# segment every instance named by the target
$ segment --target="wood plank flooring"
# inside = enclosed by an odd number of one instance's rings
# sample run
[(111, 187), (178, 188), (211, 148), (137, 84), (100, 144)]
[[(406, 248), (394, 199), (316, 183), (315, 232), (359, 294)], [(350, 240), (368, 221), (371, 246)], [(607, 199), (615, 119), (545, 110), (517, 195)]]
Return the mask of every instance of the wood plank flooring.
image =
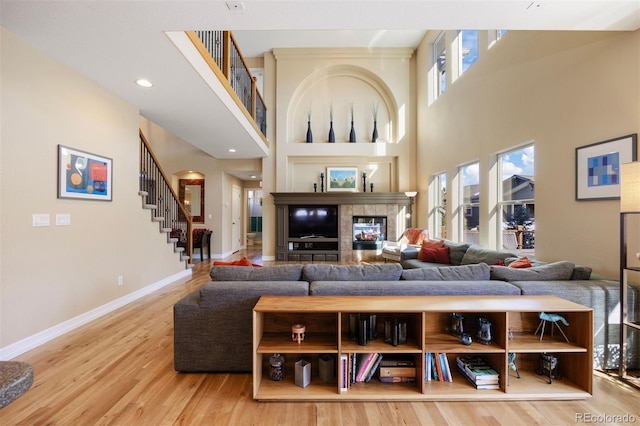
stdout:
[[(252, 400), (251, 376), (247, 374), (177, 374), (173, 368), (173, 327), (172, 306), (176, 301), (207, 282), (210, 261), (195, 264), (192, 279), (170, 285), (157, 292), (22, 355), (18, 359), (33, 364), (35, 373), (34, 385), (27, 393), (0, 411), (0, 422), (3, 426), (16, 425), (315, 425), (481, 425), (558, 425), (584, 423), (578, 416), (610, 416), (597, 423), (621, 424), (640, 423), (640, 391), (604, 375), (595, 373), (593, 398), (583, 401), (453, 402), (415, 402), (259, 403)], [(229, 259), (234, 260), (246, 254), (256, 263), (262, 263), (259, 250), (240, 252)], [(632, 415), (634, 420), (623, 422), (623, 415)]]

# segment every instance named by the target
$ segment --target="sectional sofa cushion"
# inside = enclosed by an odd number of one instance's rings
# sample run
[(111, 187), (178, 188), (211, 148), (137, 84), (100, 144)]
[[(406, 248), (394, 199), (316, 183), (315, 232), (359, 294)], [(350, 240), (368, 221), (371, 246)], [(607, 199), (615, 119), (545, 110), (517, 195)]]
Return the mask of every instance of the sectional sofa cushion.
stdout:
[(455, 265), (456, 266), (461, 264), (462, 260), (470, 245), (466, 243), (460, 243), (448, 240), (444, 240), (444, 246), (449, 248), (449, 256), (451, 265)]
[(210, 276), (213, 281), (300, 281), (302, 277), (302, 270), (304, 265), (274, 265), (260, 268), (249, 266), (213, 266), (210, 271)]
[(517, 257), (517, 255), (511, 252), (501, 251), (483, 248), (475, 245), (469, 246), (461, 260), (460, 264), (464, 265), (469, 264), (485, 263), (489, 265), (493, 265), (499, 261), (503, 261), (508, 258), (513, 257)]
[(401, 279), (406, 280), (442, 281), (467, 281), (490, 280), (490, 267), (484, 263), (479, 264), (455, 266), (446, 266), (426, 268), (409, 269), (403, 270)]
[(460, 295), (520, 295), (520, 289), (506, 282), (488, 281), (402, 281), (398, 282), (370, 281), (350, 282), (328, 281), (318, 281), (310, 283), (309, 288), (311, 296), (326, 295), (334, 296), (345, 295), (368, 296), (386, 296), (443, 295), (447, 296)]
[(498, 266), (492, 265), (490, 275), (492, 280), (512, 281), (540, 281), (563, 280), (568, 280), (571, 278), (575, 265), (567, 261), (562, 261), (525, 268), (510, 268), (506, 266)]
[(402, 272), (402, 266), (397, 263), (391, 263), (387, 264), (365, 265), (341, 265), (319, 264), (305, 264), (302, 273), (302, 279), (309, 282), (319, 281), (396, 281), (400, 279)]

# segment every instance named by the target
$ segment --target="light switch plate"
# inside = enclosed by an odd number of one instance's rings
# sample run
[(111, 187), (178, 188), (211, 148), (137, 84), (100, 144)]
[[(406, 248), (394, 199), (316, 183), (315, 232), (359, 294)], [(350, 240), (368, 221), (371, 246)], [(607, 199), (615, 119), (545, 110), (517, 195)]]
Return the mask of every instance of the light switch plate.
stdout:
[(56, 214), (56, 226), (68, 226), (72, 223), (71, 222), (70, 214)]
[(45, 227), (50, 225), (50, 215), (48, 214), (33, 214), (32, 217), (32, 221), (33, 227)]

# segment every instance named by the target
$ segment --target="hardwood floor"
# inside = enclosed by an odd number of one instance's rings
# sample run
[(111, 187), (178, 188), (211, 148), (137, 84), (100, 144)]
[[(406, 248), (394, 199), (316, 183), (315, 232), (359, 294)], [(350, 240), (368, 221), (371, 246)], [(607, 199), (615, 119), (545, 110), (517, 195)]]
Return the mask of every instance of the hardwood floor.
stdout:
[[(173, 368), (173, 328), (172, 307), (175, 302), (207, 281), (210, 261), (195, 264), (192, 279), (170, 285), (117, 311), (43, 345), (18, 357), (34, 366), (35, 380), (31, 389), (19, 399), (0, 410), (0, 422), (3, 426), (16, 425), (307, 425), (406, 425), (439, 424), (464, 425), (469, 424), (516, 425), (594, 423), (624, 424), (640, 422), (640, 391), (596, 372), (593, 398), (583, 401), (451, 402), (375, 402), (307, 403), (262, 403), (252, 401), (251, 374), (177, 374)], [(248, 252), (239, 252), (229, 259), (234, 260), (246, 254), (256, 263), (263, 263), (258, 248)], [(623, 415), (635, 416), (624, 421)], [(599, 419), (594, 416), (610, 416)]]

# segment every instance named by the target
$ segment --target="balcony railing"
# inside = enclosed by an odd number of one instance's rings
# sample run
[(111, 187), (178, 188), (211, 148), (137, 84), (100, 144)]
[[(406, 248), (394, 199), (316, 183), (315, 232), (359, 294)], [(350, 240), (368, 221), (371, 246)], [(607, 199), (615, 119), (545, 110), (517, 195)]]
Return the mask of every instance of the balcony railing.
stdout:
[(222, 80), (227, 82), (235, 95), (239, 104), (243, 107), (248, 116), (253, 122), (266, 144), (266, 105), (261, 95), (257, 89), (256, 80), (250, 71), (232, 34), (230, 31), (194, 31), (186, 33), (192, 42), (210, 65), (215, 73), (222, 76)]

